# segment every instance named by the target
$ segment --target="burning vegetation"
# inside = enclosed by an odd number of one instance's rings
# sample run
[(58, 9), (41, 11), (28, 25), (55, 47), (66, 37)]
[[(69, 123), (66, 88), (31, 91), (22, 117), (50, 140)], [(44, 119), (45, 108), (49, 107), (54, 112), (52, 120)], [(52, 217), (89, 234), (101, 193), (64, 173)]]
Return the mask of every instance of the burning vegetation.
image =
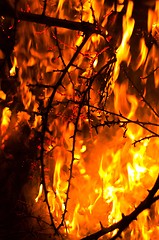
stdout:
[(134, 240), (154, 240), (159, 238), (158, 193), (159, 185), (159, 109), (158, 105), (159, 83), (159, 2), (154, 0), (141, 1), (133, 0), (81, 0), (77, 1), (35, 0), (5, 0), (0, 3), (0, 106), (1, 113), (0, 132), (0, 179), (1, 185), (0, 216), (0, 238), (4, 240), (13, 239), (21, 240), (26, 239), (83, 239), (87, 240), (108, 239), (114, 240), (120, 238)]

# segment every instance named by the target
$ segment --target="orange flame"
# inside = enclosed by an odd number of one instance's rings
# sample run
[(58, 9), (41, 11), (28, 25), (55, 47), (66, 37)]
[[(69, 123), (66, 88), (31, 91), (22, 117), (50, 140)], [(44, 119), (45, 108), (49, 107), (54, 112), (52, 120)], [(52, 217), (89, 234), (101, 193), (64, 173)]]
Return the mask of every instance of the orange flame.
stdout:
[(7, 107), (6, 106), (3, 110), (2, 114), (1, 125), (1, 135), (3, 136), (6, 132), (8, 128), (10, 121), (11, 114), (11, 110)]
[(124, 61), (129, 65), (131, 58), (130, 52), (130, 48), (129, 41), (133, 31), (135, 22), (133, 18), (132, 19), (133, 1), (129, 1), (126, 13), (123, 17), (123, 34), (122, 41), (118, 49), (117, 50), (117, 55), (116, 53), (117, 59), (117, 60), (114, 71), (114, 81), (118, 78), (120, 67), (121, 62)]
[[(55, 31), (52, 27), (47, 28), (31, 24), (21, 23), (18, 28), (18, 34), (24, 36), (24, 39), (20, 38), (14, 50), (14, 55), (13, 67), (10, 72), (11, 77), (16, 74), (15, 70), (18, 66), (19, 92), (25, 111), (19, 111), (16, 116), (17, 122), (26, 121), (31, 129), (41, 129), (48, 105), (50, 104), (50, 110), (46, 129), (44, 148), (44, 169), (48, 200), (55, 224), (58, 226), (64, 213), (65, 217), (61, 232), (70, 239), (78, 239), (100, 229), (101, 225), (108, 226), (120, 220), (123, 213), (128, 214), (145, 198), (147, 189), (150, 189), (159, 171), (158, 156), (159, 142), (158, 138), (147, 137), (147, 128), (151, 129), (150, 133), (158, 132), (157, 117), (150, 113), (150, 109), (142, 108), (147, 104), (139, 99), (140, 90), (136, 93), (129, 81), (124, 78), (119, 84), (118, 78), (122, 61), (130, 67), (131, 59), (130, 40), (132, 36), (135, 24), (133, 17), (133, 1), (128, 1), (126, 13), (123, 17), (123, 32), (121, 44), (116, 51), (117, 60), (114, 64), (112, 69), (111, 82), (113, 91), (103, 111), (99, 106), (99, 94), (107, 84), (106, 72), (102, 71), (98, 76), (97, 72), (100, 67), (108, 62), (110, 56), (102, 36), (92, 34), (76, 59), (69, 68), (62, 82), (58, 85), (58, 79), (62, 76), (72, 57), (83, 41), (84, 37), (81, 33), (63, 29)], [(106, 20), (102, 15), (105, 10), (108, 15), (113, 8), (105, 5), (105, 1), (68, 1), (60, 0), (55, 5), (54, 1), (50, 1), (46, 10), (48, 15), (65, 19), (77, 20), (75, 22), (86, 21), (91, 23), (102, 22), (104, 27)], [(158, 202), (152, 210), (146, 210), (138, 217), (138, 221), (132, 223), (127, 231), (121, 234), (124, 239), (158, 239), (159, 235), (158, 218)], [(157, 69), (159, 61), (158, 46), (153, 46), (149, 53), (144, 37), (140, 39), (139, 52), (133, 71), (144, 69), (145, 74), (149, 68)], [(149, 11), (148, 24), (148, 30), (158, 42), (159, 29), (158, 24), (159, 5), (156, 1), (156, 9)], [(2, 111), (1, 130), (2, 137), (7, 131), (12, 114), (10, 109), (6, 107)], [(94, 83), (90, 86), (90, 94), (84, 98), (84, 102), (78, 122), (76, 122), (82, 97), (86, 91), (89, 81), (95, 78)], [(40, 1), (33, 1), (31, 8), (33, 12), (39, 12), (41, 8)], [(105, 127), (99, 127), (99, 135), (95, 134), (94, 125), (98, 124), (98, 118), (102, 124), (106, 122)], [(159, 71), (154, 71), (155, 89), (159, 87)], [(34, 201), (38, 202), (43, 192), (43, 185), (40, 183), (39, 192)], [(124, 1), (120, 0), (117, 7), (118, 12), (122, 10)], [(50, 96), (57, 87), (53, 101), (49, 103)], [(0, 90), (0, 98), (6, 100), (6, 95)], [(144, 87), (144, 96), (146, 99), (148, 90)], [(89, 98), (91, 105), (85, 106)], [(110, 239), (116, 231), (108, 235)], [(136, 146), (131, 145), (139, 139)], [(154, 126), (150, 126), (150, 121), (154, 122)], [(33, 121), (30, 112), (35, 116)], [(98, 88), (102, 82), (102, 90)], [(97, 111), (89, 111), (99, 107)], [(143, 123), (139, 124), (138, 117)], [(148, 223), (151, 218), (152, 226)], [(147, 83), (147, 79), (141, 83)], [(114, 128), (108, 128), (111, 124)], [(115, 114), (110, 114), (113, 110)]]

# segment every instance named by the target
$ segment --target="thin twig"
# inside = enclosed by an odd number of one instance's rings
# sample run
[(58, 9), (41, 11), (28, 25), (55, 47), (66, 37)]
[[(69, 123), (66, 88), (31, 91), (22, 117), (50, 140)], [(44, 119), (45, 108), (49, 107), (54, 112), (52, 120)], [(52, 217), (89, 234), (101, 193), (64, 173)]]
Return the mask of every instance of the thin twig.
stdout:
[(151, 110), (154, 114), (155, 116), (159, 118), (159, 115), (151, 105), (146, 99), (143, 95), (138, 89), (134, 82), (132, 80), (128, 73), (123, 64), (121, 64), (121, 68), (122, 68), (124, 73), (125, 73), (126, 76), (129, 81), (130, 82), (131, 82), (134, 88), (138, 93), (141, 98), (142, 98), (143, 102), (147, 103), (146, 104)]
[[(63, 220), (60, 225), (56, 228), (53, 218), (53, 216), (51, 212), (50, 207), (48, 200), (48, 193), (45, 180), (44, 162), (45, 154), (44, 144), (45, 142), (45, 135), (47, 131), (49, 113), (52, 108), (52, 104), (53, 100), (58, 88), (62, 85), (62, 82), (69, 69), (70, 68), (77, 57), (79, 53), (82, 49), (86, 43), (89, 37), (89, 35), (86, 35), (83, 40), (81, 44), (77, 49), (72, 58), (61, 75), (59, 79), (55, 85), (52, 93), (48, 101), (47, 107), (45, 108), (44, 113), (42, 116), (42, 123), (41, 142), (40, 160), (41, 166), (41, 177), (44, 190), (45, 199), (48, 209), (51, 221), (51, 225), (52, 225), (56, 235), (57, 234), (59, 229), (63, 224)], [(67, 210), (65, 207), (65, 209), (63, 215), (63, 219)], [(69, 188), (67, 191), (67, 198), (68, 198)], [(67, 208), (67, 203), (66, 201), (65, 205)], [(66, 200), (68, 201), (68, 199)]]
[(47, 4), (47, 0), (44, 0), (44, 3), (42, 15), (45, 15)]
[(152, 73), (153, 75), (155, 71), (156, 72), (159, 68), (159, 66), (157, 67), (153, 70), (147, 75), (143, 77), (140, 77), (140, 79), (146, 79), (152, 75)]
[[(55, 28), (54, 31), (55, 39), (59, 54), (59, 56), (63, 64), (64, 68), (66, 68), (66, 64), (64, 59), (62, 53), (60, 46), (59, 40), (58, 39), (58, 35), (57, 28)], [(71, 78), (71, 76), (69, 72), (67, 72), (69, 78), (72, 84), (73, 84), (73, 82)]]
[(73, 141), (71, 153), (71, 161), (69, 169), (70, 175), (69, 173), (68, 185), (66, 193), (66, 199), (64, 203), (64, 211), (62, 215), (62, 219), (60, 224), (59, 225), (57, 229), (58, 229), (62, 226), (64, 225), (65, 217), (65, 216), (67, 212), (67, 207), (69, 199), (69, 196), (71, 184), (71, 180), (73, 176), (73, 166), (75, 159), (75, 149), (76, 141), (76, 137), (78, 130), (78, 124), (81, 112), (81, 110), (83, 106), (82, 101), (79, 107), (76, 119), (74, 126), (74, 133), (72, 137), (73, 139)]
[[(159, 134), (158, 134), (152, 130), (147, 127), (146, 125), (154, 126), (159, 127), (159, 124), (155, 123), (145, 122), (140, 121), (137, 119), (138, 120), (133, 120), (126, 117), (121, 114), (119, 114), (105, 110), (101, 108), (90, 105), (90, 107), (96, 109), (96, 110), (105, 112), (107, 114), (118, 117), (119, 119), (118, 120), (114, 120), (110, 121), (106, 120), (104, 123), (100, 123), (93, 126), (95, 128), (102, 126), (102, 127), (107, 126), (109, 127), (111, 124), (111, 126), (115, 124), (127, 124), (132, 123), (138, 125), (149, 132), (149, 133), (153, 134), (152, 135), (142, 138), (141, 139), (134, 142), (132, 143), (135, 144), (138, 142), (141, 142), (142, 140), (149, 139), (153, 137), (159, 137)], [(120, 120), (119, 120), (120, 118), (124, 119), (124, 121)]]

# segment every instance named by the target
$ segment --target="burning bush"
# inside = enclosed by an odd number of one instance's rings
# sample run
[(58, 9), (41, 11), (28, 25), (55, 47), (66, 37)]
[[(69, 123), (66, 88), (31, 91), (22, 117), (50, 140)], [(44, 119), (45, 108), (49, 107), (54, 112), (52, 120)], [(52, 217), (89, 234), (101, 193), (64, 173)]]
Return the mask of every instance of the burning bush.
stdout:
[[(158, 221), (158, 197), (157, 193), (159, 184), (158, 171), (158, 147), (159, 143), (158, 124), (158, 40), (158, 15), (159, 6), (157, 1), (141, 1), (139, 5), (136, 1), (52, 1), (27, 1), (16, 0), (0, 3), (1, 22), (0, 37), (0, 71), (1, 88), (0, 92), (1, 110), (1, 161), (2, 203), (6, 208), (1, 210), (5, 219), (12, 219), (12, 223), (8, 226), (5, 220), (2, 224), (5, 230), (2, 234), (4, 239), (12, 238), (6, 231), (13, 225), (11, 231), (17, 239), (97, 239), (101, 237), (112, 240), (122, 237), (126, 239), (158, 239), (159, 234)], [(23, 229), (23, 233), (19, 232), (19, 228)]]

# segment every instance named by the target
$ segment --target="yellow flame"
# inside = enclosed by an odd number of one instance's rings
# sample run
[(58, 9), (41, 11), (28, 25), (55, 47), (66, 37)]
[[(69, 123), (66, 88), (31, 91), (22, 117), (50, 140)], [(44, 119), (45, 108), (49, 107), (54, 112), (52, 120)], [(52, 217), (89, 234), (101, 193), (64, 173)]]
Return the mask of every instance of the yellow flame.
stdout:
[(113, 77), (115, 82), (118, 77), (120, 68), (120, 66), (121, 62), (124, 61), (129, 65), (131, 58), (130, 52), (130, 48), (129, 41), (133, 31), (135, 22), (133, 18), (131, 17), (132, 15), (133, 5), (133, 1), (129, 1), (126, 13), (123, 17), (123, 34), (122, 41), (118, 49), (117, 48), (116, 58), (117, 56), (117, 61), (115, 65), (114, 71), (114, 75)]
[[(103, 222), (105, 226), (109, 225), (121, 219), (123, 213), (128, 215), (134, 208), (146, 195), (146, 189), (150, 189), (159, 170), (158, 163), (158, 155), (159, 141), (152, 139), (140, 142), (134, 147), (131, 143), (145, 136), (145, 131), (139, 125), (125, 124), (125, 129), (128, 127), (123, 139), (123, 128), (116, 129), (116, 125), (113, 129), (100, 130), (98, 135), (94, 135), (94, 129), (89, 128), (90, 121), (86, 113), (86, 108), (83, 108), (78, 124), (78, 128), (84, 131), (77, 131), (75, 150), (75, 154), (72, 158), (72, 148), (75, 126), (74, 121), (78, 111), (78, 107), (72, 107), (71, 100), (76, 101), (80, 100), (75, 89), (82, 93), (86, 88), (86, 79), (90, 79), (95, 74), (95, 70), (110, 58), (103, 48), (102, 36), (92, 35), (74, 63), (69, 69), (66, 77), (63, 81), (64, 89), (60, 86), (54, 100), (53, 108), (49, 114), (49, 130), (52, 134), (46, 133), (45, 149), (45, 178), (48, 191), (48, 199), (52, 213), (56, 223), (61, 222), (61, 215), (66, 211), (63, 233), (71, 234), (70, 239), (80, 238), (92, 231), (99, 230), (99, 222)], [(30, 111), (40, 111), (36, 98), (44, 99), (44, 109), (47, 105), (52, 89), (44, 89), (39, 97), (34, 95), (29, 87), (29, 83), (36, 84), (42, 83), (52, 85), (56, 84), (63, 69), (68, 64), (76, 49), (82, 42), (84, 37), (81, 33), (77, 33), (73, 36), (72, 31), (58, 29), (58, 39), (63, 58), (63, 62), (60, 57), (58, 49), (47, 50), (53, 45), (52, 37), (56, 40), (51, 27), (48, 31), (43, 28), (44, 34), (38, 33), (35, 24), (23, 23), (22, 28), (17, 28), (21, 36), (25, 35), (25, 42), (22, 37), (15, 49), (15, 57), (19, 71), (20, 92), (26, 112), (19, 112), (17, 116), (18, 122), (25, 121), (30, 124)], [(52, 1), (48, 1), (50, 8), (55, 10), (50, 12), (47, 6), (47, 12), (49, 16), (55, 16), (59, 18), (90, 22), (94, 24), (94, 17), (101, 22), (106, 10), (106, 15), (111, 9), (107, 9), (106, 1), (68, 1), (60, 0), (56, 5)], [(139, 108), (140, 102), (136, 95), (130, 91), (128, 81), (122, 78), (122, 83), (114, 83), (113, 100), (109, 107), (126, 117), (130, 119), (144, 118), (143, 109)], [(113, 82), (117, 80), (122, 60), (128, 65), (131, 61), (130, 46), (130, 40), (134, 26), (134, 21), (132, 17), (133, 1), (128, 1), (127, 11), (123, 19), (123, 34), (120, 46), (116, 52), (117, 59), (113, 75)], [(154, 215), (154, 227), (149, 230), (147, 218), (151, 217), (148, 211), (141, 216), (133, 231), (130, 225), (131, 239), (154, 239), (154, 236), (159, 236), (158, 219)], [(149, 11), (148, 29), (158, 41), (158, 3), (156, 3), (155, 15)], [(144, 66), (147, 53), (147, 48), (143, 37), (140, 42), (140, 53), (137, 59), (136, 69)], [(91, 102), (93, 106), (98, 106), (98, 80), (91, 87)], [(158, 47), (152, 46), (151, 61), (152, 68), (157, 67), (159, 60)], [(2, 126), (9, 126), (11, 111), (2, 116)], [(31, 128), (40, 128), (42, 119), (36, 115)], [(33, 1), (33, 11), (39, 12), (41, 8), (39, 1)], [(43, 187), (41, 183), (38, 195), (35, 200), (37, 203), (42, 195)], [(155, 74), (155, 87), (159, 86), (159, 76), (157, 70)], [(118, 10), (122, 11), (124, 0), (118, 0)], [(93, 114), (94, 123), (98, 118), (99, 112)], [(70, 164), (74, 160), (70, 182)], [(68, 106), (65, 106), (65, 99), (70, 100)], [(105, 27), (106, 16), (102, 23)], [(69, 186), (71, 191), (66, 195)], [(116, 120), (114, 115), (110, 121)], [(158, 206), (154, 211), (158, 214)], [(60, 101), (62, 106), (57, 108)], [(68, 202), (66, 210), (66, 201), (68, 197)], [(1, 98), (5, 98), (2, 92)], [(73, 13), (69, 10), (74, 9)]]
[(128, 82), (126, 81), (121, 84), (117, 84), (117, 82), (114, 87), (114, 96), (115, 94), (114, 102), (115, 110), (119, 113), (123, 114), (123, 116), (125, 116), (131, 119), (134, 116), (138, 106), (138, 101), (135, 95), (131, 95), (127, 93), (128, 91)]
[(0, 91), (0, 99), (5, 100), (6, 100), (6, 95), (1, 89)]
[(145, 39), (143, 38), (141, 38), (140, 41), (140, 47), (139, 45), (140, 49), (140, 52), (138, 57), (136, 61), (137, 63), (135, 70), (136, 70), (145, 63), (146, 57), (147, 57), (148, 49), (145, 43)]
[(35, 202), (38, 202), (40, 197), (42, 196), (43, 188), (43, 184), (40, 184), (38, 196), (35, 198)]
[(148, 20), (147, 21), (148, 31), (149, 33), (152, 29), (153, 20), (154, 16), (154, 11), (151, 9), (149, 9), (148, 12)]
[(17, 59), (14, 55), (13, 65), (11, 69), (10, 70), (10, 76), (15, 76), (16, 74), (17, 60)]
[(11, 114), (11, 110), (7, 107), (5, 107), (2, 112), (1, 127), (1, 135), (3, 136), (7, 130), (10, 122)]

